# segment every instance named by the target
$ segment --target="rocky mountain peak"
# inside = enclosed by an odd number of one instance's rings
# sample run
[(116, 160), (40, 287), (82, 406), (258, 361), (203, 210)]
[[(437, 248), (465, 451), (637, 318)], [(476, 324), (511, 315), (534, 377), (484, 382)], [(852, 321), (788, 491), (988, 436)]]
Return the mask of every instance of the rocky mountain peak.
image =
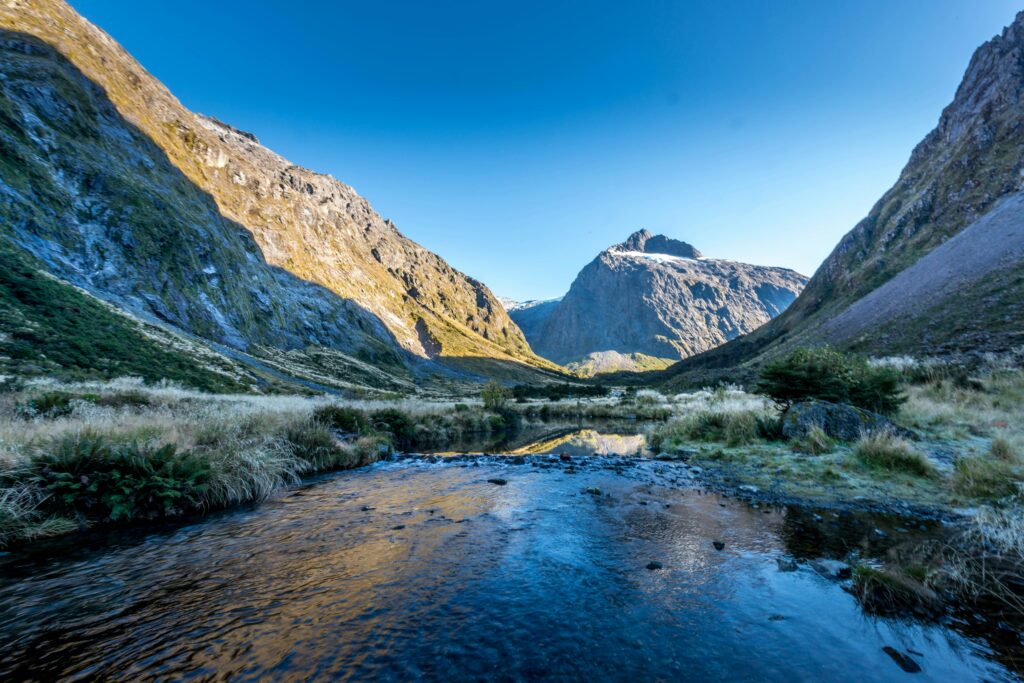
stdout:
[(623, 242), (610, 248), (609, 252), (638, 252), (652, 254), (662, 254), (686, 258), (702, 258), (702, 253), (687, 242), (670, 238), (663, 235), (654, 235), (649, 230), (643, 229), (633, 233)]

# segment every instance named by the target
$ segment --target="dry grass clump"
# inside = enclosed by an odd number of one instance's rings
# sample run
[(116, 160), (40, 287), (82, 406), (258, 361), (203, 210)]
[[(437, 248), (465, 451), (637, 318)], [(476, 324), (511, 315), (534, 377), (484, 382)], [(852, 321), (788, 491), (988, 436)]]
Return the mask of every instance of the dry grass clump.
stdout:
[(924, 616), (933, 616), (942, 612), (944, 602), (937, 592), (924, 583), (924, 570), (916, 567), (910, 570), (889, 568), (878, 568), (863, 564), (854, 567), (852, 578), (852, 592), (866, 611), (876, 614), (886, 615), (914, 613)]
[(795, 451), (805, 453), (812, 455), (822, 455), (830, 452), (835, 449), (836, 444), (835, 440), (828, 436), (820, 426), (814, 424), (804, 437), (794, 440), (791, 447)]
[(992, 440), (988, 454), (957, 458), (954, 463), (953, 484), (957, 492), (969, 497), (987, 499), (1002, 499), (1018, 494), (1024, 482), (1024, 463), (1015, 448), (1002, 438)]
[(984, 506), (959, 534), (938, 549), (935, 561), (937, 567), (930, 582), (960, 599), (975, 603), (983, 602), (993, 604), (1019, 618), (1024, 617), (1024, 511), (1018, 505), (999, 509)]
[(905, 440), (891, 432), (883, 430), (864, 435), (855, 443), (853, 452), (856, 459), (869, 468), (909, 474), (917, 476), (930, 476), (935, 471), (927, 456), (912, 446)]
[(1019, 450), (1024, 443), (1024, 420), (1021, 416), (1020, 406), (1024, 403), (1024, 369), (1000, 369), (986, 374), (968, 376), (967, 380), (944, 377), (923, 384), (908, 386), (908, 400), (901, 410), (901, 420), (912, 426), (952, 438), (975, 436), (998, 437)]

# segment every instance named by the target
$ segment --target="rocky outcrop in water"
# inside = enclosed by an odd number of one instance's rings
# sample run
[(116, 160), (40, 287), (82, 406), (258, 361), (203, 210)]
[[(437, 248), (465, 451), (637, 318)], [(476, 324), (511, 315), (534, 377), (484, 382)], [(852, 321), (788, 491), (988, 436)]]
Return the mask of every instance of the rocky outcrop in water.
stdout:
[(554, 305), (546, 301), (542, 310), (523, 308), (512, 311), (513, 320), (524, 321), (531, 316), (524, 332), (538, 354), (560, 363), (580, 362), (592, 358), (601, 370), (623, 369), (610, 362), (618, 356), (631, 363), (642, 363), (646, 359), (681, 359), (708, 349), (755, 329), (783, 311), (801, 291), (806, 279), (792, 270), (747, 264), (706, 257), (688, 243), (640, 230), (623, 242), (606, 250), (580, 272), (565, 297)]

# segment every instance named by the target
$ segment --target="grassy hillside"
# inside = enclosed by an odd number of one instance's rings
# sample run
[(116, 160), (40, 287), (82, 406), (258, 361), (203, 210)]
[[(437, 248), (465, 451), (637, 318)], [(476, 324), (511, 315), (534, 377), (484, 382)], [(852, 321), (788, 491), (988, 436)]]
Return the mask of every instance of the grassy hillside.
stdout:
[(44, 274), (13, 248), (0, 241), (0, 374), (25, 376), (42, 375), (76, 379), (104, 379), (122, 376), (140, 377), (148, 381), (173, 380), (195, 388), (220, 392), (247, 390), (249, 384), (243, 374), (226, 361), (202, 360), (175, 349), (145, 333), (137, 322), (77, 289)]

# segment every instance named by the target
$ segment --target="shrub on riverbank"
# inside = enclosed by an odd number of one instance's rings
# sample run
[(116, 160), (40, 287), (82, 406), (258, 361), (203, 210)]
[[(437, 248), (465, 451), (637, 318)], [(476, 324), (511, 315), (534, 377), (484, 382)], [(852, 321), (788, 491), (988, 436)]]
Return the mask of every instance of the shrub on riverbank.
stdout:
[(757, 385), (757, 390), (770, 397), (783, 407), (808, 399), (818, 399), (834, 403), (844, 403), (889, 416), (896, 412), (905, 399), (902, 393), (900, 372), (891, 367), (872, 365), (864, 358), (841, 353), (829, 347), (798, 349), (782, 359), (765, 365)]

